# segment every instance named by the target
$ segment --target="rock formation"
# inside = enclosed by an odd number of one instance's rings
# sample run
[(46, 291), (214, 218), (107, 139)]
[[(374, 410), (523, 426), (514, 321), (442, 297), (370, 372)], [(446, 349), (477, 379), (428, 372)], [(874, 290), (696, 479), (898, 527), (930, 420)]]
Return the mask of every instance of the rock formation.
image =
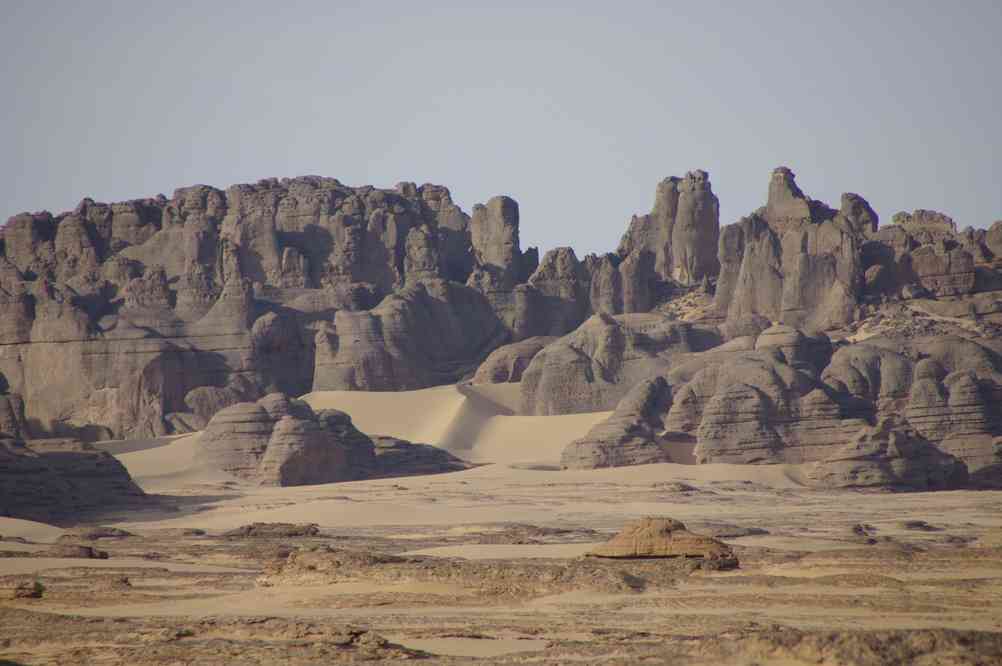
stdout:
[(589, 469), (666, 462), (687, 462), (673, 459), (663, 435), (664, 428), (662, 420), (671, 403), (671, 388), (663, 377), (659, 376), (637, 383), (617, 405), (613, 414), (606, 420), (596, 425), (585, 438), (573, 442), (564, 449), (561, 460), (562, 466), (569, 469)]
[(653, 209), (649, 214), (633, 218), (619, 246), (618, 255), (624, 259), (646, 255), (651, 256), (654, 274), (661, 280), (673, 280), (684, 285), (696, 285), (705, 277), (714, 277), (718, 271), (717, 246), (720, 231), (719, 218), (719, 201), (712, 191), (708, 173), (698, 170), (686, 174), (683, 178), (672, 177), (664, 180), (658, 185)]
[(817, 201), (806, 197), (797, 185), (792, 171), (781, 166), (772, 173), (766, 206), (721, 231), (719, 247), (720, 272), (716, 290), (716, 307), (730, 321), (756, 314), (786, 324), (820, 330), (845, 324), (853, 320), (864, 274), (859, 252), (867, 232), (877, 220), (866, 202), (856, 195), (843, 196), (843, 210), (836, 211)]
[(559, 338), (550, 336), (538, 336), (503, 346), (492, 352), (478, 368), (472, 382), (476, 384), (520, 382), (523, 374), (531, 360), (545, 347)]
[(373, 441), (354, 427), (348, 414), (335, 410), (314, 411), (306, 403), (275, 392), (255, 402), (238, 403), (217, 412), (199, 438), (198, 462), (209, 468), (225, 471), (243, 480), (262, 485), (287, 486), (316, 484), (370, 478), (450, 471), (466, 469), (467, 465), (444, 451), (395, 439)]
[(901, 420), (894, 417), (885, 417), (876, 426), (863, 428), (846, 446), (827, 458), (814, 464), (809, 472), (808, 481), (817, 486), (828, 488), (854, 487), (859, 488), (883, 487), (916, 490), (950, 489), (962, 487), (969, 481), (967, 467), (955, 457), (939, 450)]
[(509, 333), (483, 294), (475, 289), (443, 280), (433, 280), (415, 283), (386, 298), (372, 310), (356, 312), (341, 310), (335, 315), (333, 325), (317, 332), (316, 355), (313, 390), (358, 390), (381, 391), (406, 390), (456, 382), (465, 375), (473, 372), (489, 353), (509, 339)]
[[(535, 269), (533, 252), (518, 249), (517, 207), (511, 199), (492, 200), (472, 222), (452, 201), (447, 188), (403, 183), (392, 190), (347, 187), (332, 179), (305, 177), (238, 185), (223, 191), (204, 186), (178, 189), (173, 196), (102, 205), (86, 198), (74, 211), (55, 216), (47, 213), (15, 215), (0, 233), (0, 300), (7, 315), (0, 330), (0, 373), (12, 392), (22, 395), (31, 436), (70, 434), (88, 437), (155, 436), (202, 427), (218, 409), (277, 391), (300, 395), (310, 390), (315, 375), (314, 350), (318, 330), (349, 339), (361, 324), (349, 321), (332, 327), (336, 313), (369, 309), (394, 292), (430, 283), (431, 298), (454, 299), (438, 308), (478, 308), (504, 330), (490, 304), (491, 292), (462, 289), (476, 269), (499, 274), (497, 288), (511, 290)], [(450, 380), (466, 366), (471, 369), (508, 337), (465, 315), (452, 320), (453, 338), (474, 337), (450, 358), (448, 349), (433, 355), (421, 381), (426, 385)], [(405, 322), (404, 337), (417, 336), (423, 321)], [(507, 302), (505, 313), (514, 321), (515, 309)], [(56, 374), (73, 381), (54, 382)]]
[[(817, 463), (828, 484), (837, 485), (834, 463), (855, 459), (851, 442), (874, 440), (872, 424), (878, 421), (885, 446), (857, 466), (875, 469), (870, 475), (890, 485), (922, 487), (912, 476), (927, 474), (929, 488), (956, 485), (963, 474), (954, 474), (954, 464), (958, 459), (977, 484), (998, 484), (999, 463), (997, 439), (1001, 433), (995, 400), (1002, 387), (998, 353), (971, 340), (945, 335), (902, 343), (900, 339), (872, 338), (864, 342), (841, 346), (833, 353), (828, 338), (808, 336), (794, 328), (778, 325), (753, 338), (738, 338), (708, 351), (686, 355), (651, 379), (637, 384), (618, 405), (612, 416), (563, 451), (563, 465), (572, 469), (663, 462), (682, 462), (691, 453), (697, 462), (757, 463)], [(887, 433), (893, 431), (900, 446), (886, 446)], [(944, 469), (938, 481), (930, 466)], [(904, 461), (891, 465), (890, 457)]]
[(698, 558), (713, 560), (730, 560), (737, 563), (732, 551), (727, 545), (709, 537), (700, 536), (688, 531), (682, 522), (666, 517), (647, 517), (628, 524), (609, 541), (594, 548), (588, 554), (595, 557), (618, 558), (661, 558), (665, 557)]
[(1002, 483), (999, 354), (1002, 325), (1002, 225), (959, 231), (951, 217), (934, 211), (900, 213), (884, 226), (863, 196), (843, 193), (837, 209), (804, 194), (790, 169), (781, 166), (771, 174), (764, 207), (721, 229), (718, 200), (703, 170), (661, 181), (650, 213), (633, 218), (616, 252), (579, 258), (569, 246), (540, 253), (520, 246), (520, 211), (516, 200), (500, 195), (464, 214), (444, 186), (401, 183), (394, 188), (348, 187), (331, 178), (268, 179), (223, 190), (201, 185), (150, 198), (107, 204), (85, 199), (71, 212), (15, 214), (0, 231), (0, 431), (21, 439), (147, 437), (204, 429), (220, 412), (237, 407), (212, 426), (240, 430), (234, 473), (269, 482), (307, 482), (320, 455), (327, 474), (345, 465), (339, 448), (317, 445), (328, 438), (320, 415), (289, 414), (284, 423), (257, 402), (270, 394), (300, 395), (312, 390), (404, 390), (462, 381), (521, 381), (523, 413), (544, 415), (615, 409), (613, 416), (565, 452), (566, 466), (599, 466), (661, 461), (821, 463), (891, 413), (904, 417), (899, 427), (963, 462), (974, 485)]
[(0, 434), (0, 515), (56, 523), (113, 508), (142, 504), (146, 499), (145, 495), (132, 481), (124, 467), (111, 455), (83, 444), (62, 440), (37, 441), (30, 447), (18, 439), (5, 434)]
[(614, 408), (617, 402), (637, 383), (668, 369), (675, 359), (686, 353), (708, 350), (721, 342), (719, 333), (713, 328), (672, 321), (663, 316), (651, 313), (612, 316), (607, 314), (594, 315), (574, 332), (547, 346), (535, 356), (523, 374), (521, 388), (523, 413), (545, 415), (608, 410)]

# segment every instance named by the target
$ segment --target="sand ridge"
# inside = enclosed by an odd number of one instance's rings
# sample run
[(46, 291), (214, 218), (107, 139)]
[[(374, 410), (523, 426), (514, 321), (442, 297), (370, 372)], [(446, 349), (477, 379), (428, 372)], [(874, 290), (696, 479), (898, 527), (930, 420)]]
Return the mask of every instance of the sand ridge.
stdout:
[(606, 419), (611, 412), (600, 412), (555, 416), (528, 416), (516, 414), (520, 385), (511, 383), (490, 385), (462, 384), (399, 392), (322, 391), (304, 395), (303, 399), (315, 409), (338, 409), (350, 414), (356, 427), (368, 434), (393, 436), (415, 442), (433, 444), (471, 462), (558, 464), (564, 446), (585, 435), (594, 425)]

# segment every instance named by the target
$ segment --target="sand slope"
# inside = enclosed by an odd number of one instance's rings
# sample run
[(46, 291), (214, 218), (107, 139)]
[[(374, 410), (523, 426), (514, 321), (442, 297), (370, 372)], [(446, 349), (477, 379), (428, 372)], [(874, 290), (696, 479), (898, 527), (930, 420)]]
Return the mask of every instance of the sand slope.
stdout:
[(36, 542), (54, 542), (65, 530), (59, 527), (40, 522), (8, 517), (0, 517), (0, 536), (9, 537), (19, 537)]
[[(159, 493), (190, 485), (231, 481), (236, 480), (232, 476), (224, 472), (198, 465), (195, 459), (201, 433), (170, 439), (164, 444), (165, 438), (146, 440), (131, 440), (122, 446), (130, 452), (115, 455), (126, 468), (137, 484), (147, 493)], [(147, 447), (141, 446), (145, 442)]]
[(356, 426), (366, 434), (394, 436), (416, 442), (434, 444), (472, 462), (556, 464), (567, 443), (584, 436), (592, 426), (608, 417), (609, 412), (602, 412), (557, 416), (522, 416), (514, 414), (518, 399), (519, 384), (496, 384), (492, 385), (457, 385), (402, 392), (327, 391), (310, 393), (302, 397), (315, 409), (339, 409), (350, 414)]

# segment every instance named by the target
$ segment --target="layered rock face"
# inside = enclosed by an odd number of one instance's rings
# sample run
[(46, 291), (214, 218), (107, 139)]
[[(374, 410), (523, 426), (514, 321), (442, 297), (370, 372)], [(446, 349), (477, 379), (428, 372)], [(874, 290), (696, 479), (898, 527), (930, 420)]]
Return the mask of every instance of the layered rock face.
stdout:
[(135, 485), (124, 467), (110, 454), (92, 449), (89, 445), (60, 440), (34, 443), (30, 447), (19, 439), (0, 433), (0, 515), (33, 520), (60, 522), (109, 509), (140, 504), (147, 498), (143, 492)]
[(963, 487), (968, 481), (968, 468), (955, 457), (943, 452), (924, 439), (904, 421), (892, 416), (884, 418), (875, 426), (861, 429), (846, 446), (825, 459), (814, 464), (808, 475), (809, 482), (824, 488), (838, 488), (847, 487), (862, 488), (885, 487), (918, 490), (949, 489)]
[(671, 321), (664, 316), (651, 313), (619, 315), (598, 314), (592, 317), (574, 332), (550, 344), (537, 353), (523, 374), (521, 385), (522, 412), (527, 414), (546, 415), (609, 410), (637, 383), (667, 370), (675, 358), (684, 353), (706, 350), (722, 342), (716, 328)]
[[(221, 412), (239, 405), (262, 430), (243, 443), (247, 477), (278, 483), (309, 477), (317, 450), (328, 470), (344, 465), (335, 452), (308, 442), (324, 440), (320, 415), (289, 414), (290, 422), (260, 417), (260, 399), (274, 392), (297, 396), (312, 390), (406, 390), (460, 381), (521, 382), (523, 412), (541, 415), (615, 409), (613, 417), (566, 451), (565, 465), (583, 467), (663, 461), (821, 463), (892, 413), (905, 419), (898, 426), (967, 466), (971, 483), (992, 483), (1002, 472), (997, 339), (1002, 327), (1002, 225), (961, 231), (946, 214), (923, 210), (898, 214), (883, 227), (865, 198), (846, 192), (836, 209), (803, 194), (791, 170), (780, 166), (771, 174), (765, 206), (721, 230), (718, 200), (703, 170), (660, 182), (651, 213), (633, 218), (616, 252), (579, 258), (569, 246), (540, 253), (520, 246), (520, 207), (511, 197), (498, 196), (464, 214), (443, 186), (402, 183), (391, 189), (346, 186), (330, 178), (269, 179), (226, 189), (195, 185), (164, 196), (107, 205), (86, 199), (72, 212), (17, 214), (0, 233), (0, 428), (21, 439), (67, 436), (89, 439), (156, 436), (205, 428)], [(873, 337), (868, 328), (894, 308), (929, 314), (920, 328)]]
[(520, 382), (526, 368), (539, 351), (559, 338), (549, 336), (536, 336), (525, 340), (500, 347), (490, 354), (478, 368), (472, 380), (474, 384), (482, 384)]
[(342, 413), (316, 414), (305, 402), (288, 399), (284, 394), (269, 394), (257, 402), (238, 403), (217, 412), (199, 438), (198, 461), (210, 468), (223, 470), (241, 479), (267, 485), (289, 486), (332, 482), (360, 478), (360, 470), (372, 464), (374, 456), (372, 442), (350, 424)]
[(510, 335), (484, 295), (475, 289), (443, 280), (427, 280), (409, 286), (385, 299), (373, 310), (357, 312), (340, 311), (335, 315), (333, 325), (318, 332), (313, 390), (334, 390), (338, 389), (380, 391), (407, 390), (454, 382), (475, 370), (488, 353), (508, 340)]
[(656, 377), (636, 385), (619, 404), (611, 417), (564, 450), (563, 465), (572, 469), (663, 462), (683, 462), (689, 451), (697, 462), (754, 463), (816, 463), (815, 482), (835, 486), (891, 485), (914, 488), (954, 487), (967, 481), (991, 485), (1000, 481), (998, 396), (1002, 388), (998, 353), (967, 338), (944, 336), (908, 340), (878, 337), (834, 349), (825, 336), (809, 336), (791, 327), (776, 325), (753, 338), (739, 338), (708, 351), (686, 355)]
[[(533, 271), (532, 254), (518, 249), (517, 207), (511, 199), (490, 202), (473, 221), (453, 204), (447, 188), (404, 183), (391, 190), (346, 187), (333, 179), (306, 177), (235, 186), (223, 191), (204, 186), (179, 189), (172, 196), (107, 205), (84, 200), (75, 211), (54, 216), (47, 213), (15, 215), (0, 233), (0, 302), (6, 315), (0, 329), (0, 375), (10, 390), (23, 396), (28, 429), (33, 436), (68, 434), (90, 437), (153, 436), (199, 428), (219, 409), (275, 391), (300, 394), (312, 388), (316, 331), (330, 329), (338, 312), (370, 309), (393, 292), (451, 280), (450, 287), (429, 286), (436, 297), (457, 298), (443, 307), (478, 308), (494, 317), (487, 291), (468, 297), (459, 286), (479, 271), (498, 269), (501, 288), (510, 290)], [(451, 381), (453, 366), (475, 365), (496, 345), (494, 331), (481, 331), (483, 320), (464, 326), (453, 317), (454, 339), (468, 334), (477, 340), (461, 344), (454, 359), (443, 349), (419, 382)], [(420, 317), (404, 335), (420, 335)], [(344, 325), (346, 338), (365, 325)]]
[(876, 229), (876, 216), (865, 201), (856, 195), (848, 194), (843, 197), (841, 210), (835, 211), (820, 202), (806, 197), (797, 185), (792, 171), (782, 167), (772, 173), (766, 206), (722, 231), (719, 246), (720, 273), (716, 291), (716, 307), (729, 320), (738, 320), (753, 315), (763, 316), (772, 321), (819, 330), (845, 324), (853, 320), (864, 273), (859, 253), (866, 234)]
[(439, 449), (392, 438), (379, 438), (375, 442), (353, 426), (349, 415), (336, 410), (322, 410), (316, 413), (304, 402), (276, 393), (254, 402), (238, 403), (216, 413), (199, 437), (198, 462), (209, 468), (227, 472), (243, 480), (262, 485), (281, 486), (307, 485), (359, 479), (454, 471), (467, 468), (466, 463)]
[(697, 170), (686, 174), (683, 178), (672, 177), (664, 180), (658, 185), (654, 206), (650, 214), (633, 218), (619, 246), (618, 255), (625, 260), (633, 256), (635, 262), (641, 262), (640, 257), (646, 255), (650, 257), (655, 275), (661, 280), (673, 280), (684, 285), (696, 285), (705, 277), (715, 277), (719, 269), (717, 247), (720, 230), (719, 217), (719, 201), (713, 192), (707, 172)]
[(203, 185), (178, 189), (173, 195), (109, 204), (86, 199), (72, 212), (23, 214), (11, 218), (0, 236), (0, 304), (8, 315), (0, 323), (0, 374), (11, 392), (22, 395), (29, 436), (72, 435), (89, 439), (156, 436), (202, 428), (218, 410), (277, 391), (295, 395), (317, 388), (395, 390), (453, 382), (469, 375), (497, 346), (534, 337), (567, 335), (593, 313), (646, 312), (679, 288), (715, 277), (719, 205), (704, 171), (661, 183), (653, 211), (628, 231), (619, 253), (578, 258), (570, 248), (557, 248), (540, 259), (537, 250), (520, 248), (518, 203), (506, 196), (495, 197), (466, 216), (443, 186), (402, 183), (391, 189), (346, 186), (331, 178), (269, 179), (221, 190)]

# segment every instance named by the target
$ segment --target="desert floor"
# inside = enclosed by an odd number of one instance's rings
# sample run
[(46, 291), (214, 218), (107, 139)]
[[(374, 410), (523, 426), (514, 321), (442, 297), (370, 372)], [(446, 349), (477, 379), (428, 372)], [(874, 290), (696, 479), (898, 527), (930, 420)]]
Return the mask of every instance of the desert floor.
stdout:
[[(313, 406), (344, 409), (364, 432), (435, 443), (481, 466), (458, 473), (289, 488), (257, 488), (193, 463), (199, 435), (99, 444), (119, 457), (139, 484), (157, 500), (149, 506), (89, 517), (87, 524), (119, 527), (134, 535), (88, 541), (66, 535), (70, 528), (0, 518), (0, 663), (184, 664), (427, 660), (433, 663), (827, 663), (1002, 663), (1002, 492), (970, 491), (927, 493), (823, 492), (804, 488), (796, 466), (654, 465), (591, 471), (560, 471), (559, 451), (607, 414), (542, 417), (513, 416), (518, 386), (444, 387), (404, 393), (325, 392), (305, 396)], [(581, 557), (633, 518), (666, 514), (732, 545), (741, 563), (734, 571), (711, 571), (665, 562), (661, 570)], [(405, 556), (393, 571), (359, 557), (333, 572), (282, 569), (289, 552), (313, 548)], [(316, 523), (320, 534), (300, 537), (235, 537), (223, 532), (254, 522)], [(39, 554), (60, 540), (107, 550), (109, 559), (64, 559)], [(38, 580), (45, 588), (41, 598), (12, 598), (16, 584)]]

